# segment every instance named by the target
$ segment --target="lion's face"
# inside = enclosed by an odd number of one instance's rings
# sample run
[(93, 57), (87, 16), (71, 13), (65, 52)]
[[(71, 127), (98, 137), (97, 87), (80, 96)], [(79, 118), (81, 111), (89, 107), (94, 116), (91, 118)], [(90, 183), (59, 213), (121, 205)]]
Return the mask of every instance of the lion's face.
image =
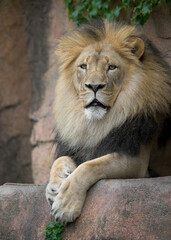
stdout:
[(120, 55), (113, 49), (111, 45), (107, 44), (101, 45), (97, 44), (86, 47), (82, 52), (77, 59), (75, 63), (75, 74), (74, 78), (73, 83), (78, 95), (81, 100), (83, 104), (84, 112), (87, 118), (91, 120), (100, 119), (104, 117), (114, 104), (121, 89), (124, 81), (124, 62)]

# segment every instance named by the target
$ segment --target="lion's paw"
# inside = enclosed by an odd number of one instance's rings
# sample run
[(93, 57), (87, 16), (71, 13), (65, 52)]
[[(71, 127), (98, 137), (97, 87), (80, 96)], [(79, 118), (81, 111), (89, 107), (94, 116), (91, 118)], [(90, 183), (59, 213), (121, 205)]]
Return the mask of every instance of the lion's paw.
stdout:
[(54, 163), (51, 169), (50, 178), (49, 184), (47, 185), (46, 192), (46, 198), (50, 206), (52, 206), (53, 202), (54, 202), (55, 198), (59, 192), (60, 187), (61, 185), (70, 174), (74, 171), (75, 167), (74, 163), (72, 161), (69, 157), (60, 157), (62, 158), (58, 158)]
[(47, 185), (46, 190), (46, 196), (47, 202), (48, 202), (51, 207), (53, 203), (55, 198), (59, 192), (60, 187), (62, 183), (62, 180), (61, 182), (59, 178), (59, 181), (56, 183), (51, 183), (51, 182)]
[(74, 184), (74, 180), (72, 183), (72, 176), (70, 176), (64, 181), (59, 190), (59, 194), (56, 196), (52, 205), (52, 207), (51, 214), (55, 216), (56, 221), (59, 221), (63, 223), (73, 222), (80, 214), (85, 200), (86, 194), (78, 187), (79, 186)]

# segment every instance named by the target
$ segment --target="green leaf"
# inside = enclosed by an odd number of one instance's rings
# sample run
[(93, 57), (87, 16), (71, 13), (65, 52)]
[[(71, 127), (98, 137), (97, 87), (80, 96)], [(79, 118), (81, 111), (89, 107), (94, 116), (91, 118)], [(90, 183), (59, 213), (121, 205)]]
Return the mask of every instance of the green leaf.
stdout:
[(92, 9), (88, 14), (88, 17), (91, 18), (95, 17), (96, 15), (97, 17), (97, 9), (96, 8)]
[(102, 5), (102, 0), (96, 0), (97, 8), (100, 9), (101, 9)]
[(59, 238), (56, 240), (62, 240), (63, 236), (62, 235), (57, 237)]
[(46, 227), (49, 228), (49, 227), (52, 228), (56, 225), (56, 222), (50, 222), (49, 225), (48, 223)]
[(158, 4), (160, 7), (162, 2), (163, 1), (159, 0), (157, 4)]
[(105, 13), (105, 15), (104, 15), (108, 21), (111, 21), (114, 17), (112, 12), (108, 12), (110, 13)]
[(101, 4), (101, 0), (92, 0), (91, 2), (92, 8), (94, 8), (98, 9)]
[(152, 3), (148, 2), (144, 2), (143, 6), (142, 7), (142, 11), (143, 15), (150, 14), (152, 11)]
[(42, 234), (42, 239), (44, 236), (46, 240), (62, 240), (62, 236), (61, 233), (64, 229), (64, 225), (62, 223), (58, 222), (59, 223), (53, 222), (49, 222), (51, 223), (48, 223), (46, 227), (46, 231)]
[(102, 6), (104, 9), (108, 9), (109, 7), (109, 2), (108, 1), (104, 1), (102, 4)]
[(83, 7), (85, 6), (81, 5), (79, 6), (75, 9), (76, 10), (72, 12), (72, 17), (75, 17), (73, 18), (80, 16), (78, 15), (82, 15), (82, 10), (85, 8)]
[(118, 6), (114, 9), (113, 14), (115, 18), (116, 16), (116, 19), (119, 15), (122, 8), (119, 6)]
[(124, 8), (125, 9), (130, 9), (131, 5), (130, 0), (122, 0), (122, 5)]
[(147, 16), (140, 15), (136, 15), (138, 16), (135, 16), (135, 24), (138, 25), (144, 25), (148, 18)]

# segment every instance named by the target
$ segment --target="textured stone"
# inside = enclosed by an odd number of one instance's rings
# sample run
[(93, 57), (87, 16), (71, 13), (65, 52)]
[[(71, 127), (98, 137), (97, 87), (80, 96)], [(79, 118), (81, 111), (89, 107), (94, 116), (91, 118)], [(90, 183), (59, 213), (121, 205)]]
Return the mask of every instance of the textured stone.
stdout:
[[(171, 240), (171, 231), (170, 227), (171, 221), (170, 217), (171, 207), (171, 190), (170, 186), (171, 182), (171, 177), (162, 177), (164, 178), (142, 179), (118, 180), (101, 180), (90, 189), (81, 215), (74, 223), (68, 224), (63, 234), (63, 240)], [(46, 224), (54, 219), (49, 213), (50, 209), (45, 199), (45, 185), (7, 185), (0, 186), (0, 239), (19, 240), (40, 240), (45, 228)]]
[(171, 191), (169, 183), (171, 178), (160, 178), (156, 179), (120, 180), (109, 180), (101, 181), (94, 186), (89, 192), (82, 214), (75, 224), (70, 224), (67, 229), (64, 239), (99, 240), (135, 240), (139, 239), (154, 240), (169, 240), (171, 237), (171, 231), (170, 226), (171, 222), (170, 218), (171, 204), (170, 197)]
[(53, 116), (52, 116), (51, 112), (48, 113), (50, 114), (36, 122), (34, 125), (32, 131), (32, 135), (30, 140), (32, 145), (34, 146), (35, 145), (39, 142), (49, 142), (54, 141), (55, 137), (54, 120)]
[(32, 182), (31, 171), (31, 147), (29, 141), (31, 127), (31, 123), (29, 117), (29, 113), (31, 98), (31, 84), (29, 72), (29, 66), (27, 52), (27, 48), (23, 25), (23, 20), (21, 11), (19, 6), (11, 1), (4, 1), (4, 5), (1, 3), (0, 12), (0, 65), (0, 138), (0, 159), (1, 163), (0, 174), (0, 184), (7, 182)]
[(162, 53), (163, 57), (163, 58), (171, 67), (171, 40), (170, 42), (171, 34), (171, 30), (170, 26), (171, 20), (171, 5), (165, 6), (167, 5), (163, 3), (161, 7), (162, 8), (155, 7), (149, 19), (144, 26), (143, 29), (144, 34), (154, 43), (158, 50)]
[(39, 143), (38, 146), (33, 149), (32, 154), (32, 178), (33, 176), (34, 183), (38, 184), (41, 183), (45, 183), (48, 181), (51, 167), (54, 159), (54, 155), (56, 148), (52, 143)]
[(0, 187), (0, 209), (1, 207), (0, 216), (0, 239), (5, 240), (3, 239), (10, 240), (36, 240), (41, 239), (41, 236), (45, 228), (46, 224), (50, 221), (49, 208), (46, 203), (44, 192), (45, 190), (45, 186), (25, 185), (14, 185), (4, 185)]

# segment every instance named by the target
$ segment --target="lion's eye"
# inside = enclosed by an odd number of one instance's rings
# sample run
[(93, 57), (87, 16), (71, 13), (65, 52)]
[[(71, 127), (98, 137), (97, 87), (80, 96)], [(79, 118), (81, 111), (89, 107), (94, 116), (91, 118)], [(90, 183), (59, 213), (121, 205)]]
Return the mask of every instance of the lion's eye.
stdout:
[(87, 69), (87, 65), (85, 64), (81, 64), (80, 67), (80, 68), (84, 69)]
[(108, 70), (113, 70), (117, 68), (117, 66), (113, 65), (109, 65), (108, 68)]

